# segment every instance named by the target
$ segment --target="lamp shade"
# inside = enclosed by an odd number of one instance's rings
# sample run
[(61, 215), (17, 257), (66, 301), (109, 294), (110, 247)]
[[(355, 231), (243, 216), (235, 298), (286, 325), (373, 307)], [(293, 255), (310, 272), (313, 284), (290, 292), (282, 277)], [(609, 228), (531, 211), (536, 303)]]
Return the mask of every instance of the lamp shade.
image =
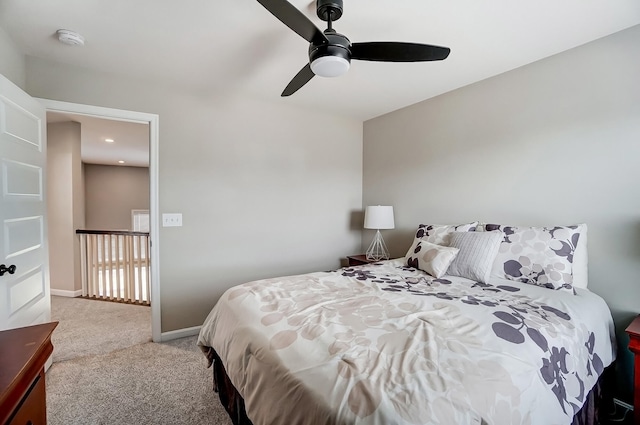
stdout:
[(395, 225), (394, 223), (393, 206), (379, 206), (367, 206), (365, 211), (364, 228), (369, 229), (393, 229)]

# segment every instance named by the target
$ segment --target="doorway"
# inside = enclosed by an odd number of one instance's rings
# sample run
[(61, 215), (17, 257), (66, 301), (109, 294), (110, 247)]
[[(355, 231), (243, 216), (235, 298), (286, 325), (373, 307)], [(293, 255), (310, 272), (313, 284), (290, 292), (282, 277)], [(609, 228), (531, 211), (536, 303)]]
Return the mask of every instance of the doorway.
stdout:
[(150, 265), (151, 319), (152, 338), (154, 342), (161, 342), (161, 337), (159, 263), (159, 216), (158, 193), (158, 144), (159, 116), (154, 114), (108, 108), (42, 99), (36, 99), (45, 106), (47, 112), (78, 115), (92, 118), (142, 124), (148, 125), (149, 149), (149, 225), (150, 255), (153, 260)]

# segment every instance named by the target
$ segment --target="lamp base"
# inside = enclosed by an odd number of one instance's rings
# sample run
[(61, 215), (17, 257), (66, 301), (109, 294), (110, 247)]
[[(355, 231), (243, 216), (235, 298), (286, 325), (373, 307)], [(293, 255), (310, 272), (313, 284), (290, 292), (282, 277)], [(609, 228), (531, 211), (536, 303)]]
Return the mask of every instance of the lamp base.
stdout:
[(389, 252), (385, 244), (381, 234), (379, 230), (377, 230), (373, 240), (366, 252), (366, 259), (374, 261), (385, 260), (389, 260)]

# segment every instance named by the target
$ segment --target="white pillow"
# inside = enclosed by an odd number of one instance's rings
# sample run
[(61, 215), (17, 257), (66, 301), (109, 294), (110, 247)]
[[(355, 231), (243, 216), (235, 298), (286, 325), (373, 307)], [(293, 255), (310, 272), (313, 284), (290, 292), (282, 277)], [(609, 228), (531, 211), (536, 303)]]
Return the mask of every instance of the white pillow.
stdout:
[(411, 254), (409, 252), (405, 258), (406, 265), (419, 269), (437, 278), (441, 277), (446, 273), (449, 266), (459, 252), (458, 248), (447, 247), (438, 245), (425, 241), (419, 241)]
[(450, 247), (454, 247), (459, 249), (459, 253), (449, 267), (447, 275), (464, 277), (478, 282), (487, 283), (489, 280), (493, 264), (504, 236), (504, 233), (500, 231), (492, 231), (488, 232), (454, 232), (451, 234)]

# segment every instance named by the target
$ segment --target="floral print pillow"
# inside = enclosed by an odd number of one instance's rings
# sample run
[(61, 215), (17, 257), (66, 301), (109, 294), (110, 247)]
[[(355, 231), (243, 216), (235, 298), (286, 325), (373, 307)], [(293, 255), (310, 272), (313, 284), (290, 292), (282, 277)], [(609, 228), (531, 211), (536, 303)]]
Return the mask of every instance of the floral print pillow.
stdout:
[(484, 224), (484, 231), (491, 231), (499, 230), (504, 232), (504, 237), (493, 265), (491, 276), (535, 285), (557, 290), (564, 290), (575, 293), (573, 286), (573, 259), (580, 235), (580, 226), (530, 227), (520, 227), (491, 224)]
[(470, 232), (475, 231), (478, 224), (478, 221), (466, 224), (454, 225), (434, 225), (420, 224), (417, 231), (412, 245), (407, 252), (405, 257), (409, 257), (414, 251), (418, 243), (423, 240), (434, 244), (446, 246), (450, 245), (451, 234), (456, 231), (461, 232)]
[(412, 253), (405, 258), (407, 266), (419, 269), (434, 277), (439, 278), (443, 276), (447, 271), (450, 265), (458, 253), (460, 249), (453, 247), (440, 246), (423, 240), (417, 244)]

